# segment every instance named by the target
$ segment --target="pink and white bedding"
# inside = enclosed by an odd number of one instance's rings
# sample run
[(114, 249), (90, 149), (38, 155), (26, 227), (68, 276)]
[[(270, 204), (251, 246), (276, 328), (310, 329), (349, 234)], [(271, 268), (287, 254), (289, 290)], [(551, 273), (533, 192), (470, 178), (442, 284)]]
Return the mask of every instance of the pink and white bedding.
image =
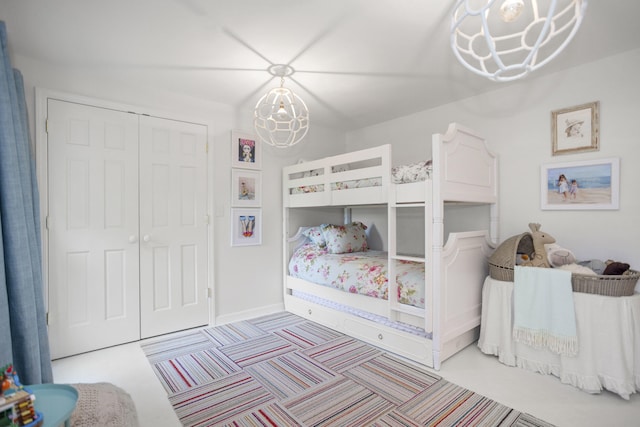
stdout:
[[(388, 299), (388, 260), (386, 252), (372, 250), (340, 254), (331, 254), (326, 247), (321, 247), (312, 243), (308, 243), (299, 247), (292, 256), (289, 265), (290, 275), (314, 283), (335, 288), (346, 292), (355, 293), (377, 298)], [(425, 274), (424, 263), (418, 263), (407, 261), (396, 261), (396, 270), (398, 286), (398, 299), (400, 303), (424, 308), (424, 278)]]
[(432, 170), (432, 160), (426, 160), (415, 163), (393, 167), (391, 173), (391, 181), (397, 184), (424, 181), (430, 178)]
[[(332, 183), (330, 188), (333, 190), (338, 190), (369, 187), (377, 186), (381, 185), (381, 178), (370, 178), (366, 179), (356, 180), (342, 182)], [(290, 192), (292, 194), (298, 194), (316, 192), (320, 192), (324, 191), (324, 184), (316, 184), (318, 185), (299, 186), (301, 187), (292, 188)]]
[[(424, 181), (430, 178), (432, 167), (431, 160), (416, 162), (415, 163), (393, 167), (391, 171), (391, 182), (398, 184)], [(368, 178), (364, 179), (331, 183), (331, 191), (338, 190), (381, 186), (381, 178)], [(290, 194), (297, 194), (319, 192), (324, 191), (324, 184), (319, 184), (290, 188)], [(319, 170), (305, 172), (304, 176), (317, 176), (322, 174)]]

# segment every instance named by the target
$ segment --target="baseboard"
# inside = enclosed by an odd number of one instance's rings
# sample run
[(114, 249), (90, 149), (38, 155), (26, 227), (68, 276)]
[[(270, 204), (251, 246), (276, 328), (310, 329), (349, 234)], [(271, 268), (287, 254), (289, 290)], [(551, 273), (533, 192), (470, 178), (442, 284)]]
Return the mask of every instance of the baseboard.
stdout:
[(284, 303), (268, 305), (252, 309), (219, 316), (216, 317), (212, 326), (219, 326), (225, 324), (246, 320), (279, 312), (285, 311)]

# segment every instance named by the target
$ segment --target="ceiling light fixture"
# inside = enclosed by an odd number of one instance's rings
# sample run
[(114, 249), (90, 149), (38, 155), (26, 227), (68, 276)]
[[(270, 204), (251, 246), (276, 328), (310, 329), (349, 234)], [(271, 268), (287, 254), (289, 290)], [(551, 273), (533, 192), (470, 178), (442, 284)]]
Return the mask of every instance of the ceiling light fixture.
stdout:
[(294, 145), (301, 141), (307, 133), (309, 128), (309, 112), (303, 100), (291, 90), (284, 87), (284, 78), (290, 76), (294, 73), (294, 69), (287, 65), (277, 64), (269, 67), (268, 71), (275, 77), (280, 77), (280, 87), (272, 89), (261, 98), (256, 105), (254, 112), (254, 127), (261, 140), (270, 145), (280, 148), (286, 148)]
[(456, 57), (470, 71), (498, 82), (512, 81), (523, 77), (546, 64), (559, 55), (576, 33), (582, 22), (587, 5), (587, 0), (486, 0), (482, 1), (458, 0), (454, 8), (451, 24), (450, 44)]
[(501, 16), (504, 22), (512, 22), (516, 20), (521, 14), (524, 7), (524, 0), (505, 0), (500, 8)]

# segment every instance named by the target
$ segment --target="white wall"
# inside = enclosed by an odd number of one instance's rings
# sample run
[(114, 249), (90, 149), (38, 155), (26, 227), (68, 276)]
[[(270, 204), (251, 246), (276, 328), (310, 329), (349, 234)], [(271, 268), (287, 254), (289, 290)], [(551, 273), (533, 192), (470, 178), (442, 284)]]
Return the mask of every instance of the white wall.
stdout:
[[(252, 111), (237, 111), (231, 106), (183, 96), (165, 91), (160, 87), (149, 86), (143, 74), (140, 81), (125, 83), (116, 71), (105, 68), (80, 69), (72, 66), (47, 64), (24, 57), (12, 57), (12, 65), (23, 73), (33, 136), (35, 112), (34, 95), (35, 87), (114, 102), (137, 107), (174, 118), (192, 120), (209, 126), (209, 140), (212, 162), (210, 173), (213, 200), (210, 213), (214, 229), (213, 253), (209, 255), (214, 267), (212, 282), (214, 286), (214, 323), (220, 323), (282, 308), (282, 216), (281, 171), (283, 166), (294, 163), (300, 158), (310, 159), (340, 153), (344, 148), (344, 133), (330, 130), (312, 123), (309, 133), (303, 142), (289, 149), (278, 149), (268, 146), (263, 147), (262, 177), (263, 181), (263, 226), (262, 246), (230, 247), (231, 141), (230, 131), (236, 129), (250, 131), (252, 127)], [(36, 140), (36, 147), (45, 142)]]
[[(275, 309), (283, 309), (283, 251), (282, 242), (283, 224), (282, 193), (282, 167), (296, 163), (300, 158), (309, 159), (324, 157), (342, 152), (344, 145), (344, 134), (313, 125), (304, 141), (288, 149), (281, 149), (263, 145), (262, 179), (263, 183), (263, 224), (262, 246), (230, 247), (230, 237), (231, 233), (229, 221), (230, 199), (230, 165), (231, 151), (229, 139), (227, 135), (216, 149), (217, 158), (216, 165), (216, 226), (215, 251), (217, 308), (218, 319), (223, 322), (233, 321), (247, 318), (263, 308), (267, 311)], [(252, 112), (247, 112), (237, 127), (244, 129), (252, 129)]]
[[(640, 252), (636, 250), (640, 235), (636, 222), (640, 215), (640, 201), (637, 195), (640, 181), (640, 170), (635, 163), (639, 158), (640, 148), (633, 124), (639, 115), (640, 88), (631, 71), (640, 68), (640, 49), (554, 75), (538, 78), (529, 78), (510, 88), (502, 88), (497, 84), (494, 92), (351, 132), (346, 137), (346, 151), (389, 143), (394, 144), (394, 164), (406, 163), (428, 154), (432, 133), (445, 131), (449, 122), (457, 121), (481, 132), (500, 158), (500, 234), (503, 239), (527, 230), (528, 222), (538, 222), (564, 246), (572, 249), (580, 259), (592, 258), (611, 259), (628, 262), (636, 269), (640, 268)], [(253, 247), (231, 247), (229, 222), (230, 210), (230, 129), (251, 130), (251, 111), (238, 112), (232, 107), (166, 92), (157, 87), (146, 87), (143, 81), (126, 84), (108, 69), (90, 70), (40, 63), (24, 57), (11, 58), (14, 66), (24, 74), (30, 116), (34, 118), (34, 86), (138, 106), (190, 118), (210, 125), (210, 145), (213, 149), (213, 192), (215, 199), (211, 212), (215, 231), (214, 248), (215, 313), (217, 321), (229, 321), (278, 307), (282, 302), (282, 223), (281, 168), (302, 158), (312, 159), (345, 151), (345, 138), (343, 133), (313, 125), (305, 142), (285, 151), (265, 146), (263, 153), (263, 245)], [(620, 209), (616, 211), (542, 211), (540, 207), (539, 170), (542, 163), (615, 157), (621, 157)], [(550, 111), (596, 100), (601, 102), (601, 148), (599, 152), (551, 157), (550, 126)]]
[[(640, 207), (640, 141), (635, 132), (635, 122), (640, 116), (640, 86), (634, 72), (640, 67), (640, 49), (563, 72), (538, 78), (534, 74), (509, 89), (496, 84), (496, 91), (352, 132), (347, 134), (347, 151), (388, 143), (393, 144), (394, 164), (413, 161), (426, 155), (433, 133), (446, 131), (449, 122), (455, 121), (474, 129), (486, 137), (491, 150), (498, 154), (500, 163), (500, 234), (501, 240), (528, 230), (528, 222), (537, 222), (563, 246), (573, 250), (578, 259), (611, 259), (630, 263), (632, 268), (640, 269), (640, 250), (638, 252)], [(601, 159), (610, 157), (620, 157), (620, 210), (611, 211), (542, 211), (540, 205), (540, 166), (547, 163)], [(601, 139), (599, 151), (558, 156), (551, 155), (551, 111), (586, 103), (600, 100), (600, 121)]]

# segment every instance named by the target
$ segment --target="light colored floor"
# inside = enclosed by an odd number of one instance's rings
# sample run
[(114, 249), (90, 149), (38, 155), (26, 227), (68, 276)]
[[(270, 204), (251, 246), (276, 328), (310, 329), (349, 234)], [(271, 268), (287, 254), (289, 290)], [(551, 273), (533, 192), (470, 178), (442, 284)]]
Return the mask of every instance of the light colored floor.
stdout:
[[(634, 394), (629, 402), (610, 392), (592, 395), (563, 384), (555, 377), (542, 375), (502, 365), (496, 357), (484, 355), (475, 345), (471, 345), (443, 363), (437, 374), (454, 383), (474, 391), (520, 411), (528, 413), (560, 427), (616, 426), (640, 426), (640, 394)], [(56, 383), (75, 383), (110, 382), (126, 390), (135, 402), (141, 426), (166, 427), (181, 426), (168, 401), (166, 394), (140, 347), (141, 342), (136, 342), (59, 360), (53, 362), (54, 379)]]
[(157, 378), (140, 347), (141, 342), (135, 342), (53, 361), (53, 374), (55, 383), (83, 383), (110, 382), (123, 389), (130, 394), (134, 401), (141, 427), (173, 427), (182, 426), (168, 401), (166, 392)]

